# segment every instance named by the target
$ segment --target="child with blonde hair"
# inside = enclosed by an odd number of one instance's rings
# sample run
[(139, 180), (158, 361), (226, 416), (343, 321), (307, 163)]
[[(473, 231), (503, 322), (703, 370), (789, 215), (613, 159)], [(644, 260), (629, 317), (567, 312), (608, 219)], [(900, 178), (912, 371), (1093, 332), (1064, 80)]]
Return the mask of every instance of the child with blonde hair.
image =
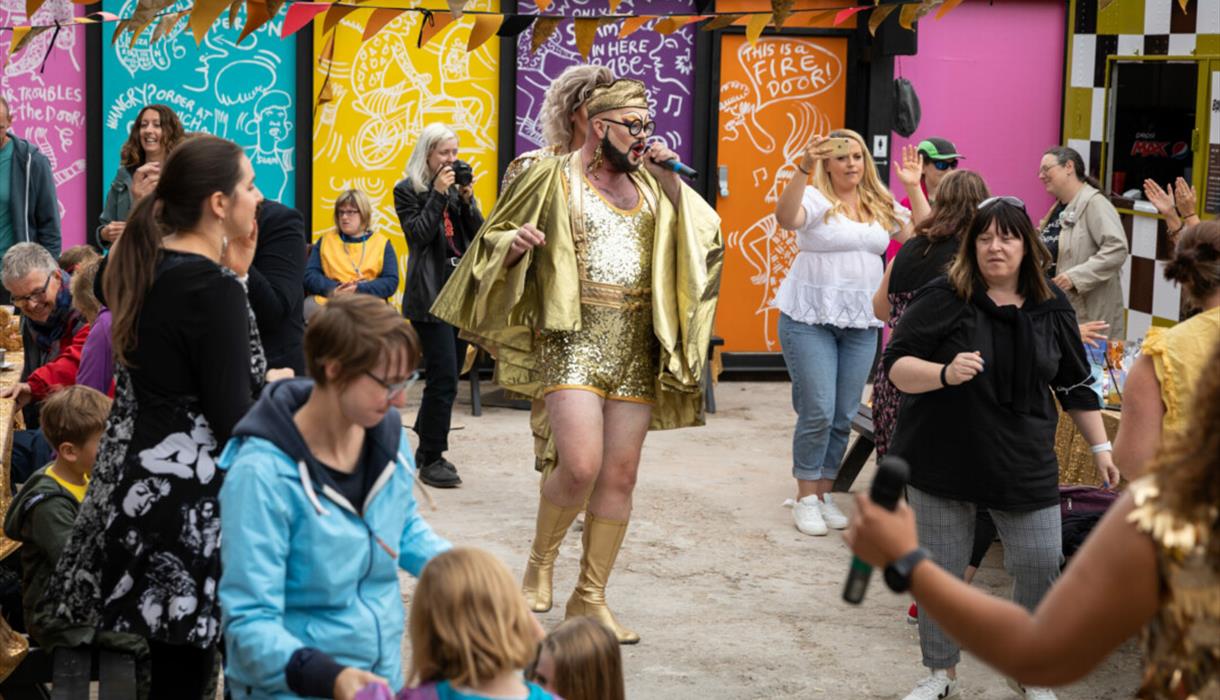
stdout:
[(530, 673), (531, 679), (556, 696), (561, 696), (566, 700), (624, 700), (625, 695), (620, 645), (614, 632), (592, 617), (577, 617), (565, 621), (540, 644), (537, 659)]
[[(411, 682), (419, 685), (399, 692), (396, 700), (475, 700), (492, 699), (547, 700), (555, 696), (523, 678), (523, 669), (532, 662), (541, 633), (508, 568), (492, 554), (475, 548), (460, 547), (436, 555), (422, 571), (412, 602), (409, 624), (412, 663)], [(367, 687), (357, 696), (357, 700), (379, 700), (391, 697), (384, 685), (377, 690)]]

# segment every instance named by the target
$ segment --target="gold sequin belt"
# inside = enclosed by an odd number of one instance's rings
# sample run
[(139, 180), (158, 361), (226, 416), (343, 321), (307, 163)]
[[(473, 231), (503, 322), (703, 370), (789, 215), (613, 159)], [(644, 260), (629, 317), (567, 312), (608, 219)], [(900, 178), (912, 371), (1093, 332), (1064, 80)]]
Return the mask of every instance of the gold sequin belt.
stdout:
[(651, 301), (651, 289), (642, 287), (627, 287), (581, 279), (581, 302), (594, 305), (631, 310), (637, 310), (650, 307)]

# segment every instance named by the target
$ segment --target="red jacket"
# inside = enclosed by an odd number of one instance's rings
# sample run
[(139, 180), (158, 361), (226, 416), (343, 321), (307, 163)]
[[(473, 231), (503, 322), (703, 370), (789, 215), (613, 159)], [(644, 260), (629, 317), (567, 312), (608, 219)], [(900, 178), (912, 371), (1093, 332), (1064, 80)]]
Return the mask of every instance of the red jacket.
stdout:
[(90, 330), (90, 324), (85, 323), (72, 338), (70, 342), (60, 344), (61, 350), (59, 354), (30, 373), (25, 381), (29, 384), (34, 403), (39, 402), (55, 390), (75, 384), (83, 347)]

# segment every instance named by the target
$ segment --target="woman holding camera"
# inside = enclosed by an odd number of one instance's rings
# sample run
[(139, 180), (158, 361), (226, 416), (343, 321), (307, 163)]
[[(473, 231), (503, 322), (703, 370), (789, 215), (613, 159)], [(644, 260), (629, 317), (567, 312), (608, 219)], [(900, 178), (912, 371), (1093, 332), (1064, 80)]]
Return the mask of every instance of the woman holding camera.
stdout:
[(473, 193), (473, 175), (470, 165), (458, 159), (459, 142), (456, 134), (444, 124), (431, 124), (424, 128), (407, 164), (405, 177), (394, 188), (395, 206), (409, 250), (403, 313), (411, 322), (421, 340), (426, 381), (414, 428), (419, 438), (419, 447), (415, 456), (421, 480), (434, 487), (453, 488), (461, 484), (455, 465), (444, 458), (458, 378), (466, 352), (466, 343), (459, 338), (454, 327), (439, 320), (429, 312), (433, 302), (484, 221)]

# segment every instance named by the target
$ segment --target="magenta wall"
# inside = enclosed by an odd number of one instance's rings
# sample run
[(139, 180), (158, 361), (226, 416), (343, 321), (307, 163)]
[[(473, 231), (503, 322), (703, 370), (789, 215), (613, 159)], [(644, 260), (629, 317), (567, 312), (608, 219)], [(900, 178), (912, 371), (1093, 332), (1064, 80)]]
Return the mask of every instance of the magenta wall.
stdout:
[[(1036, 177), (1042, 151), (1060, 142), (1066, 12), (1063, 0), (1005, 0), (990, 6), (986, 0), (968, 0), (940, 21), (929, 17), (919, 23), (918, 56), (897, 57), (895, 70), (914, 84), (922, 106), (922, 122), (910, 141), (893, 134), (893, 162), (899, 162), (901, 145), (931, 136), (949, 138), (967, 158), (961, 165), (982, 174), (993, 193), (1016, 195), (1024, 200), (1035, 223), (1048, 211), (1052, 200)], [(901, 200), (902, 187), (895, 176), (890, 184)]]

